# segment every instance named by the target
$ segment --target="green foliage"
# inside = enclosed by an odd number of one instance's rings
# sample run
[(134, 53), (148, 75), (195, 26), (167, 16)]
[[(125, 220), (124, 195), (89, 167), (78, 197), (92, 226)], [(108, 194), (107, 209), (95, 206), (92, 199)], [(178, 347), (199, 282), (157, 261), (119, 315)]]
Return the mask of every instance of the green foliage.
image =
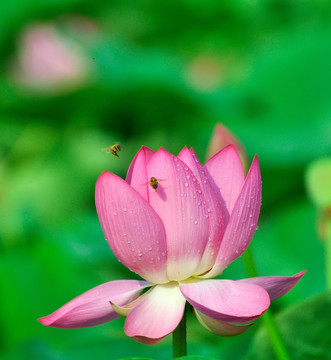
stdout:
[(214, 360), (213, 358), (202, 356), (187, 356), (185, 357), (181, 357), (177, 359), (181, 360), (179, 359), (186, 360)]
[[(329, 322), (331, 315), (331, 294), (327, 294), (308, 300), (303, 303), (295, 305), (281, 312), (276, 319), (283, 337), (285, 343), (292, 359), (295, 360), (325, 360), (330, 359), (331, 355), (330, 342), (331, 344), (331, 334), (329, 330), (330, 326)], [(272, 350), (264, 329), (260, 328), (254, 339), (250, 353), (246, 360), (275, 360), (276, 358)]]
[(331, 185), (330, 187), (331, 179), (331, 157), (327, 157), (322, 159), (317, 160), (311, 164), (307, 170), (306, 177), (306, 182), (309, 193), (316, 207), (322, 210), (327, 208), (331, 206)]

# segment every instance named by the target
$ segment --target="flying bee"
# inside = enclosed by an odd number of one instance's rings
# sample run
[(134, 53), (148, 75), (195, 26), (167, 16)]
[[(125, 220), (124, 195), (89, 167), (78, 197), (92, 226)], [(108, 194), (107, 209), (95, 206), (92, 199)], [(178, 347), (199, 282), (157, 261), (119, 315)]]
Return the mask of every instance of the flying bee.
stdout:
[(156, 191), (159, 185), (159, 181), (163, 181), (166, 179), (158, 179), (155, 177), (151, 177), (149, 181), (143, 185), (151, 184), (149, 185)]
[(121, 145), (119, 144), (115, 144), (110, 146), (105, 150), (108, 152), (110, 152), (115, 156), (119, 158), (118, 152), (121, 151)]

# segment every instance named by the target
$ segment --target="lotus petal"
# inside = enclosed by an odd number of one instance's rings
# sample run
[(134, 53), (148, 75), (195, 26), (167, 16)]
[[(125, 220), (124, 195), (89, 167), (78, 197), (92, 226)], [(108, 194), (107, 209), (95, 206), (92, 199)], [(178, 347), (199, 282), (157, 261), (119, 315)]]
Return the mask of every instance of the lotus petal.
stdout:
[(97, 181), (95, 194), (97, 211), (101, 225), (107, 240), (116, 257), (127, 267), (138, 274), (145, 279), (154, 283), (164, 283), (169, 281), (166, 274), (167, 254), (166, 238), (164, 226), (160, 218), (146, 200), (141, 196), (125, 181), (112, 173), (104, 172)]
[(245, 331), (251, 326), (254, 324), (242, 325), (232, 324), (218, 320), (212, 318), (194, 309), (198, 320), (202, 326), (203, 326), (208, 330), (213, 333), (219, 336), (229, 337), (230, 336), (235, 336), (241, 334)]
[(260, 286), (253, 284), (248, 284), (230, 280), (201, 280), (199, 281), (180, 283), (180, 290), (188, 302), (200, 312), (216, 320), (234, 323), (242, 323), (249, 322), (259, 317), (266, 311), (270, 304), (270, 299), (268, 293)]
[(180, 291), (177, 283), (172, 282), (168, 284), (155, 286), (144, 300), (134, 307), (127, 316), (124, 329), (127, 335), (142, 343), (149, 344), (155, 344), (174, 331), (182, 319), (185, 307), (185, 300)]
[(169, 280), (181, 280), (189, 277), (197, 271), (209, 237), (209, 219), (205, 215), (208, 213), (204, 195), (198, 182), (193, 173), (185, 163), (164, 150), (161, 149), (156, 152), (147, 165), (148, 178), (155, 177), (159, 180), (159, 187), (155, 190), (149, 185), (149, 195), (150, 203), (162, 220), (166, 231), (168, 257), (167, 270)]
[(292, 289), (297, 283), (305, 273), (307, 271), (303, 271), (291, 277), (281, 276), (271, 276), (257, 277), (237, 280), (240, 282), (252, 284), (255, 284), (262, 287), (267, 291), (269, 295), (271, 300), (274, 300), (284, 295)]
[(44, 325), (59, 328), (79, 328), (93, 326), (112, 321), (120, 316), (114, 311), (109, 302), (112, 301), (119, 305), (123, 305), (132, 301), (137, 297), (143, 289), (151, 284), (145, 281), (129, 280), (119, 280), (105, 283), (94, 288), (84, 293), (67, 303), (50, 315), (37, 319)]

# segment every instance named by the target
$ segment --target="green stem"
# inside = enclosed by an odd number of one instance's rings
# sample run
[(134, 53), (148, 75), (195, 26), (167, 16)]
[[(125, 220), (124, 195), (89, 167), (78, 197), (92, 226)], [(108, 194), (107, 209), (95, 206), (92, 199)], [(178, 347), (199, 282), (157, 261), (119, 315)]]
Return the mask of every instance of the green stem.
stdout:
[(282, 360), (291, 360), (290, 354), (289, 353), (284, 343), (282, 336), (276, 323), (273, 314), (270, 309), (262, 316), (262, 320), (265, 327), (270, 341), (275, 354), (276, 354), (277, 359)]
[(246, 272), (247, 273), (249, 277), (257, 277), (258, 275), (258, 274), (255, 262), (252, 251), (251, 252), (251, 247), (248, 247), (244, 253), (243, 254), (243, 259)]
[(327, 288), (330, 292), (331, 290), (331, 218), (326, 220), (326, 236), (325, 240), (326, 252), (326, 274)]
[(181, 321), (173, 333), (173, 359), (188, 355), (187, 354), (187, 350), (186, 329), (186, 310), (185, 308), (183, 317)]
[[(262, 320), (267, 332), (271, 345), (276, 356), (278, 360), (291, 360), (291, 358), (284, 343), (282, 336), (274, 319), (271, 309), (270, 309), (262, 316)], [(243, 255), (244, 266), (249, 277), (254, 277), (258, 276), (257, 270), (255, 262), (252, 251), (250, 247), (248, 247)]]

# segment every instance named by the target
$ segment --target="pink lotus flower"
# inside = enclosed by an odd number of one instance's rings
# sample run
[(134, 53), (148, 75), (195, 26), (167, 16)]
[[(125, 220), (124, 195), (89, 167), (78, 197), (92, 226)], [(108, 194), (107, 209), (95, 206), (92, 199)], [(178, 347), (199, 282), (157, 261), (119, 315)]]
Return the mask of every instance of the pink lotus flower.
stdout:
[[(182, 319), (186, 301), (192, 305), (201, 324), (213, 333), (224, 336), (238, 335), (251, 326), (250, 322), (261, 316), (270, 305), (270, 301), (278, 298), (288, 292), (302, 276), (304, 271), (291, 277), (262, 277), (237, 280), (211, 279), (222, 272), (229, 264), (243, 253), (249, 244), (257, 226), (261, 202), (261, 180), (258, 159), (254, 158), (246, 179), (239, 156), (234, 146), (230, 145), (218, 153), (202, 167), (192, 150), (184, 148), (176, 158), (161, 148), (156, 153), (144, 146), (137, 154), (131, 164), (125, 181), (114, 174), (105, 171), (99, 178), (96, 185), (96, 207), (103, 230), (111, 248), (119, 260), (132, 271), (139, 275), (147, 281), (129, 280), (112, 281), (96, 287), (75, 298), (52, 314), (38, 320), (44, 325), (61, 328), (77, 328), (98, 325), (122, 316), (126, 316), (124, 331), (127, 335), (144, 344), (154, 344), (173, 332)], [(155, 190), (148, 183), (153, 176), (158, 180), (158, 186)], [(148, 291), (139, 296), (143, 290), (149, 287)]]
[(85, 82), (89, 72), (89, 65), (87, 57), (84, 53), (79, 44), (68, 37), (66, 38), (57, 31), (55, 25), (51, 23), (37, 23), (29, 26), (23, 30), (18, 46), (19, 49), (17, 59), (13, 67), (13, 77), (19, 83), (24, 84), (32, 88), (51, 91), (52, 90), (59, 90), (67, 88), (73, 88)]

